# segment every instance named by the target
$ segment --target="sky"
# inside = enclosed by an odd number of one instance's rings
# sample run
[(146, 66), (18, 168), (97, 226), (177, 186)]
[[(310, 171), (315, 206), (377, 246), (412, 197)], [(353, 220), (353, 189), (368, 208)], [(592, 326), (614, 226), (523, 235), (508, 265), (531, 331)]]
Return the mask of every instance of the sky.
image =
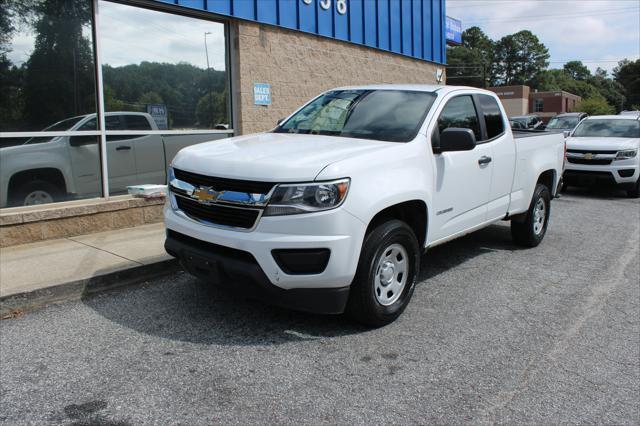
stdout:
[(447, 16), (462, 20), (463, 30), (472, 26), (478, 26), (494, 41), (506, 35), (525, 29), (532, 31), (549, 50), (551, 56), (549, 68), (561, 68), (565, 62), (572, 60), (582, 60), (592, 72), (598, 67), (611, 71), (619, 60), (626, 58), (633, 60), (640, 58), (640, 0), (446, 0)]

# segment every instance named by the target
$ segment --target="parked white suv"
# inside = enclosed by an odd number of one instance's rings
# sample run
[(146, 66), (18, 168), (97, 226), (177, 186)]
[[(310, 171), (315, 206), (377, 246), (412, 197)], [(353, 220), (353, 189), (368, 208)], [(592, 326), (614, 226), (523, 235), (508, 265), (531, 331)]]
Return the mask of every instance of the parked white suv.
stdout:
[(564, 185), (587, 185), (600, 181), (614, 184), (627, 191), (628, 196), (636, 198), (640, 196), (640, 157), (638, 153), (640, 146), (640, 117), (632, 115), (611, 115), (609, 116), (594, 116), (584, 119), (571, 134), (567, 140), (567, 156), (566, 169), (564, 173)]
[(514, 241), (530, 248), (540, 243), (546, 232), (552, 199), (562, 172), (564, 153), (563, 135), (525, 131), (515, 140), (500, 101), (492, 91), (452, 86), (387, 85), (342, 88), (323, 93), (287, 118), (274, 131), (197, 145), (181, 150), (172, 163), (169, 180), (170, 196), (164, 212), (167, 231), (165, 246), (192, 274), (274, 303), (304, 311), (347, 314), (364, 323), (377, 326), (392, 322), (405, 309), (412, 295), (423, 251), (501, 220), (510, 219)]

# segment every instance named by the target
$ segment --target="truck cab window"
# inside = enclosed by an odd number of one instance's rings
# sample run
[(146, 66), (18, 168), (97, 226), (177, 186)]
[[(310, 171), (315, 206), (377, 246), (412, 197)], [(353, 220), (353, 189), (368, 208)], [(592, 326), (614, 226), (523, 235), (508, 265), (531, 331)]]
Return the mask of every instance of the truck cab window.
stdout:
[(482, 140), (477, 113), (471, 95), (466, 95), (453, 98), (446, 104), (438, 119), (438, 129), (440, 133), (445, 129), (450, 128), (467, 128), (473, 130), (477, 141)]
[(126, 130), (152, 130), (151, 126), (147, 118), (141, 115), (128, 115), (124, 117), (126, 121)]
[(482, 109), (487, 131), (487, 138), (491, 139), (504, 133), (505, 128), (502, 114), (496, 99), (491, 96), (480, 94), (478, 97), (479, 103)]

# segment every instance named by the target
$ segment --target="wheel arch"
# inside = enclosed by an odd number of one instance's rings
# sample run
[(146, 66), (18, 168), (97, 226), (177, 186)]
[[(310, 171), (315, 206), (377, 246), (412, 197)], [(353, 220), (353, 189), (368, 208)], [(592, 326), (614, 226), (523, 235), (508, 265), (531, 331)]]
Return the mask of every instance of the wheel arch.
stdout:
[(414, 232), (420, 247), (424, 250), (428, 228), (428, 209), (427, 204), (422, 200), (418, 199), (414, 199), (393, 204), (382, 209), (373, 215), (367, 226), (365, 234), (368, 233), (378, 225), (392, 219), (398, 219), (408, 224)]
[(59, 188), (64, 193), (68, 192), (65, 178), (63, 173), (60, 169), (54, 168), (38, 168), (25, 170), (14, 173), (9, 180), (7, 188), (7, 194), (9, 199), (14, 195), (16, 190), (22, 185), (34, 180), (42, 180), (52, 184)]

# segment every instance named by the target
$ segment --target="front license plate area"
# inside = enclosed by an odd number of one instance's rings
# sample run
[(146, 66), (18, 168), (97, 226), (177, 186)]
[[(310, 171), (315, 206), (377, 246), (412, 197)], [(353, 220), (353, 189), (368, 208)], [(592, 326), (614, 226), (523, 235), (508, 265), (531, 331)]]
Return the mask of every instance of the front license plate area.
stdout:
[(192, 274), (209, 281), (218, 282), (220, 281), (220, 273), (218, 265), (216, 261), (212, 261), (193, 253), (186, 253), (185, 258), (185, 268)]

